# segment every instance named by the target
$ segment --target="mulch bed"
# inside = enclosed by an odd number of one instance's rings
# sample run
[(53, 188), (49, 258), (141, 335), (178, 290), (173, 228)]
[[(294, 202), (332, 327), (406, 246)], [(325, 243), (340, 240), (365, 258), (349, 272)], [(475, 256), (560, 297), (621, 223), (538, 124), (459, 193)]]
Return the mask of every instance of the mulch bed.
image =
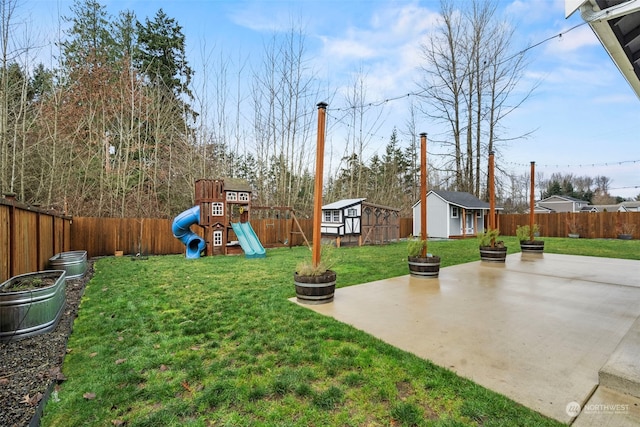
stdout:
[(93, 275), (93, 261), (89, 260), (87, 271), (83, 277), (66, 281), (66, 306), (56, 329), (48, 333), (9, 342), (0, 342), (0, 426), (15, 427), (29, 426), (38, 421), (45, 397), (52, 386), (64, 380), (62, 366), (66, 351), (68, 338), (72, 331), (74, 321), (77, 316), (79, 304), (86, 284)]

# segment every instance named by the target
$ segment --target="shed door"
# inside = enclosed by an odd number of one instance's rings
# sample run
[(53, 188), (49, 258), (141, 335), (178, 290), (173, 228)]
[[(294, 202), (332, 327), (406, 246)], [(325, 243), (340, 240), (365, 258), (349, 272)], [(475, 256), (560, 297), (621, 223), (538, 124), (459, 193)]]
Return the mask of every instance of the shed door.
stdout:
[(465, 233), (468, 234), (474, 234), (475, 232), (474, 227), (474, 223), (475, 211), (468, 211), (466, 217), (466, 228)]
[(346, 217), (345, 220), (346, 234), (360, 234), (360, 218), (358, 217)]

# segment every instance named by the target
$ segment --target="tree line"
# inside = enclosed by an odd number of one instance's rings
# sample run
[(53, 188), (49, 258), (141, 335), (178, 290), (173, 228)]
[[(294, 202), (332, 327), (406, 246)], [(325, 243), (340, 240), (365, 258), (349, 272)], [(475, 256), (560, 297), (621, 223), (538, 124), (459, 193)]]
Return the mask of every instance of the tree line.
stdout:
[[(258, 62), (216, 51), (202, 53), (202, 69), (193, 70), (186, 54), (187, 41), (181, 25), (160, 8), (152, 18), (138, 19), (134, 11), (126, 10), (113, 17), (98, 0), (76, 0), (67, 14), (51, 67), (35, 62), (34, 45), (19, 38), (25, 24), (19, 17), (20, 0), (0, 0), (0, 192), (16, 194), (19, 200), (83, 216), (141, 217), (171, 217), (193, 204), (193, 183), (200, 178), (243, 178), (254, 188), (255, 204), (267, 206), (290, 206), (306, 215), (312, 211), (314, 172), (309, 161), (315, 154), (316, 126), (315, 103), (321, 99), (349, 106), (341, 120), (349, 125), (343, 139), (340, 161), (325, 185), (325, 201), (363, 197), (374, 203), (400, 208), (406, 216), (419, 196), (419, 141), (417, 123), (424, 118), (445, 124), (448, 131), (432, 141), (445, 151), (445, 162), (433, 162), (429, 168), (429, 187), (468, 192), (486, 198), (486, 159), (489, 151), (497, 151), (510, 137), (502, 125), (504, 118), (526, 100), (530, 91), (518, 97), (512, 93), (526, 65), (524, 54), (516, 54), (494, 1), (458, 4), (445, 0), (441, 4), (441, 21), (421, 48), (423, 81), (418, 85), (422, 96), (411, 108), (406, 121), (394, 129), (381, 153), (371, 155), (372, 137), (381, 126), (381, 112), (368, 106), (364, 71), (356, 70), (351, 86), (339, 93), (329, 90), (310, 66), (304, 31), (294, 27), (265, 41)], [(505, 201), (521, 199), (520, 178), (502, 173), (499, 196)]]

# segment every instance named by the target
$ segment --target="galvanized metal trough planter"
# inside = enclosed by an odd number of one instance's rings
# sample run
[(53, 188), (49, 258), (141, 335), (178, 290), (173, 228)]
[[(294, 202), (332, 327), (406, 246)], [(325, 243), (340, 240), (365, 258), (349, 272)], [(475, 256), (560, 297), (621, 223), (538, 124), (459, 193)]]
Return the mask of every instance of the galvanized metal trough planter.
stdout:
[(64, 308), (66, 300), (66, 272), (62, 270), (47, 270), (15, 276), (0, 284), (0, 341), (6, 341), (23, 338), (52, 331), (56, 327)]
[(66, 270), (66, 279), (69, 280), (82, 277), (85, 273), (87, 269), (87, 251), (71, 251), (59, 253), (49, 259), (49, 265), (52, 270)]

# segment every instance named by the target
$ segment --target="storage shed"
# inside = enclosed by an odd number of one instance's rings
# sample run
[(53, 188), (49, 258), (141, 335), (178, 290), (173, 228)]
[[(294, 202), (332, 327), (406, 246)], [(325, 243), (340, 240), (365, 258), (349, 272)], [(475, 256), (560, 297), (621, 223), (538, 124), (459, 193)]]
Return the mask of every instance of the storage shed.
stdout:
[[(429, 238), (460, 238), (474, 236), (485, 229), (485, 220), (490, 208), (489, 203), (482, 201), (470, 193), (438, 190), (432, 190), (427, 193), (427, 233)], [(417, 237), (420, 233), (421, 216), (420, 211), (421, 204), (419, 200), (413, 207), (413, 235)], [(503, 208), (496, 208), (497, 212)]]
[(393, 208), (366, 202), (366, 198), (357, 198), (353, 199), (345, 199), (322, 206), (322, 216), (321, 229), (322, 237), (335, 240), (336, 246), (347, 245), (382, 244), (399, 240), (399, 217), (400, 209)]

